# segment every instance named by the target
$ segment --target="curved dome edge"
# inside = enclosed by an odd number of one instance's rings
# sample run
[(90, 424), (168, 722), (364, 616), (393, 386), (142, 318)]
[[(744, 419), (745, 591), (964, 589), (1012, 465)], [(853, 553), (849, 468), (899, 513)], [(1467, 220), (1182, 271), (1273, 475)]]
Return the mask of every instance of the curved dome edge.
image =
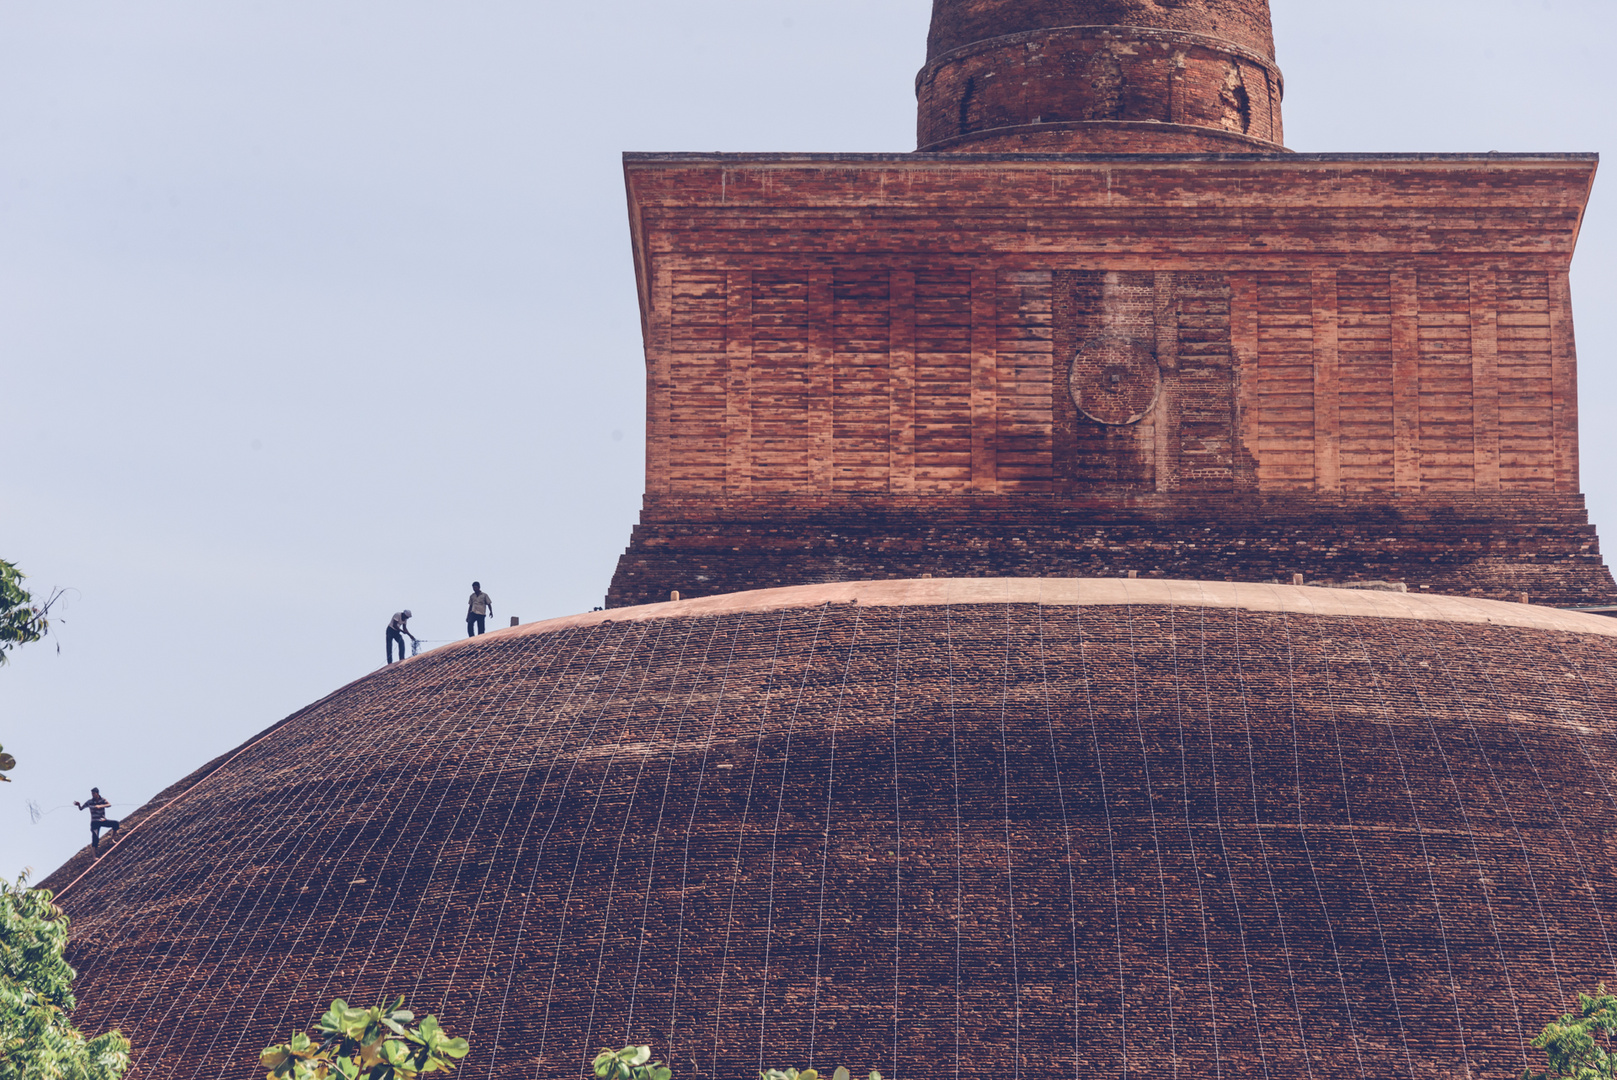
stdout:
[(1488, 624), (1571, 633), (1617, 636), (1617, 619), (1555, 608), (1470, 597), (1438, 596), (1356, 589), (1241, 582), (1110, 578), (1004, 578), (940, 578), (850, 581), (767, 588), (590, 612), (540, 621), (441, 646), (435, 653), (501, 637), (535, 634), (612, 622), (707, 616), (842, 603), (858, 603), (873, 606), (933, 606), (1006, 603), (1057, 606), (1164, 606), (1228, 608), (1319, 616), (1339, 616)]

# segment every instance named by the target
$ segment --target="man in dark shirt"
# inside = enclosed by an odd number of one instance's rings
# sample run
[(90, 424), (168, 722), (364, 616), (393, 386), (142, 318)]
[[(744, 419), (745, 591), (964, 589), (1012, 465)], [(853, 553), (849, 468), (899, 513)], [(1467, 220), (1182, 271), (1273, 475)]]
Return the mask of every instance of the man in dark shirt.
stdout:
[[(82, 804), (76, 800), (74, 804), (76, 809), (88, 809), (91, 814), (92, 846), (94, 850), (99, 850), (99, 834), (102, 829), (109, 829), (114, 837), (119, 827), (119, 821), (106, 818), (106, 809), (111, 803), (102, 797), (98, 788), (92, 787), (90, 798)], [(117, 843), (114, 838), (111, 843)]]

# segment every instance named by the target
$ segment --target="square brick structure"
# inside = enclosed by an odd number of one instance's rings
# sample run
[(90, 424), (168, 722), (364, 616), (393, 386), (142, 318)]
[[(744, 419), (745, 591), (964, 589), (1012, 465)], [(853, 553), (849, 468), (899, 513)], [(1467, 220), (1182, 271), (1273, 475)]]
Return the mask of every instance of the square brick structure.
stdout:
[(1401, 584), (1410, 589), (1575, 606), (1617, 602), (1579, 491), (1576, 368), (1568, 270), (1598, 160), (1595, 155), (1327, 155), (1284, 152), (1267, 4), (1102, 3), (940, 0), (918, 89), (922, 147), (952, 151), (905, 154), (626, 154), (625, 170), (648, 375), (646, 490), (641, 518), (610, 587), (608, 607), (767, 586), (916, 576), (1097, 575)]

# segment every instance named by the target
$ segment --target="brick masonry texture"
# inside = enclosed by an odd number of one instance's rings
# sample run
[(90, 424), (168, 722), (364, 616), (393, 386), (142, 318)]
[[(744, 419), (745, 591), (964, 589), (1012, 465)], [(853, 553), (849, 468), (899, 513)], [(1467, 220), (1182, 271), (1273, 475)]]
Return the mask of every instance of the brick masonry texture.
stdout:
[(1275, 63), (1269, 8), (1266, 0), (1192, 0), (1169, 3), (1135, 0), (938, 0), (934, 6), (927, 61), (916, 79), (919, 148), (924, 151), (1013, 152), (1271, 152), (1281, 149), (1283, 78)]
[(1266, 495), (1233, 510), (1225, 500), (1174, 498), (1140, 506), (1026, 509), (988, 499), (963, 508), (929, 506), (924, 498), (878, 508), (850, 500), (837, 510), (810, 505), (797, 512), (778, 504), (753, 520), (703, 506), (669, 507), (642, 516), (606, 599), (611, 608), (666, 600), (672, 590), (689, 597), (812, 582), (900, 579), (919, 577), (1120, 576), (1131, 571), (1148, 578), (1288, 582), (1299, 572), (1311, 583), (1403, 582), (1409, 590), (1514, 600), (1525, 592), (1534, 603), (1570, 606), (1602, 603), (1612, 596), (1611, 579), (1579, 500), (1504, 498), (1394, 503), (1368, 498), (1329, 501)]
[(1227, 41), (1235, 46), (1273, 61), (1275, 54), (1268, 0), (1193, 0), (1164, 3), (1159, 0), (935, 0), (928, 40), (928, 60), (985, 40), (1041, 30), (1077, 26), (1119, 26), (1171, 31)]
[(1255, 54), (1237, 51), (1227, 43), (1187, 35), (1131, 27), (1077, 26), (997, 38), (959, 49), (928, 63), (917, 77), (919, 149), (995, 152), (1026, 149), (1012, 137), (1036, 131), (1052, 140), (1044, 149), (1065, 152), (1273, 152), (1281, 150), (1283, 78), (1275, 64)]
[(1567, 271), (1596, 162), (1591, 155), (626, 155), (648, 374), (647, 491), (641, 520), (608, 594), (611, 605), (762, 585), (917, 574), (1104, 574), (1120, 563), (1143, 572), (1256, 580), (1297, 572), (1322, 580), (1392, 579), (1440, 590), (1572, 604), (1616, 600), (1578, 490), (1576, 362)]
[(1539, 1025), (1600, 979), (1612, 980), (1617, 834), (1614, 637), (1445, 619), (1440, 599), (1405, 619), (1170, 604), (842, 603), (694, 615), (686, 608), (491, 635), (380, 671), (305, 710), (131, 814), (123, 842), (91, 868), (84, 854), (49, 878), (73, 919), (81, 1025), (121, 1027), (135, 1041), (138, 1076), (253, 1078), (258, 1048), (306, 1022), (332, 997), (399, 992), (473, 1041), (465, 1076), (576, 1077), (600, 1045), (645, 1040), (687, 1077), (751, 1077), (759, 1063), (849, 1062), (906, 1077), (908, 1060), (958, 1076), (1184, 1075), (1450, 1078), (1517, 1074)]

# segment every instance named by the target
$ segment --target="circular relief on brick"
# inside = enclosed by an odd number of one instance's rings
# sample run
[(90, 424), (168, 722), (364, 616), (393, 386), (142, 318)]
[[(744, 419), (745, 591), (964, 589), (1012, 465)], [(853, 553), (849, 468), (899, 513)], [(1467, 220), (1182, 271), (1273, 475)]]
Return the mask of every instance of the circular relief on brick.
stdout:
[(1136, 423), (1149, 413), (1156, 401), (1160, 390), (1160, 374), (1153, 347), (1137, 339), (1113, 332), (1105, 332), (1084, 343), (1077, 351), (1071, 364), (1069, 384), (1073, 400), (1081, 414), (1098, 423), (1115, 426)]

